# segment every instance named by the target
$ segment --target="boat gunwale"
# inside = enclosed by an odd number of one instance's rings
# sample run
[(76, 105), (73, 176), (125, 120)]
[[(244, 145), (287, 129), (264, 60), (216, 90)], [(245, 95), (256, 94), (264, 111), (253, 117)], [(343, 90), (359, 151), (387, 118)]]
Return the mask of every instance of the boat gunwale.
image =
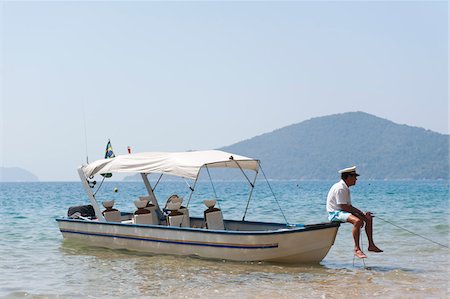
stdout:
[[(336, 227), (340, 226), (340, 222), (325, 222), (313, 224), (309, 224), (299, 227), (291, 226), (280, 223), (270, 223), (262, 222), (244, 221), (245, 224), (256, 224), (279, 225), (281, 229), (274, 229), (262, 231), (246, 231), (224, 230), (213, 230), (202, 228), (181, 227), (158, 225), (151, 225), (127, 223), (95, 221), (93, 221), (78, 219), (71, 219), (63, 217), (59, 217), (55, 219), (58, 222), (70, 222), (91, 224), (98, 225), (107, 225), (129, 227), (136, 227), (144, 229), (160, 229), (164, 230), (187, 231), (197, 233), (240, 235), (265, 235), (282, 234), (304, 232)], [(229, 220), (225, 220), (225, 222), (231, 222), (238, 223), (243, 221)]]

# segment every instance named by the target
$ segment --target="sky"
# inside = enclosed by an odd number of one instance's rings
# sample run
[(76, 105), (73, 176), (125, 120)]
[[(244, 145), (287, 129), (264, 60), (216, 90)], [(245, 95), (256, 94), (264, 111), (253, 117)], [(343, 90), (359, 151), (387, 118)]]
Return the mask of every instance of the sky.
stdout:
[(106, 142), (110, 139), (116, 154), (125, 154), (129, 145), (133, 152), (148, 151), (181, 151), (219, 148), (311, 118), (352, 111), (362, 111), (402, 124), (421, 127), (444, 134), (449, 134), (448, 77), (448, 6), (446, 1), (380, 2), (307, 2), (303, 1), (227, 2), (76, 1), (70, 2), (0, 1), (0, 166), (25, 168), (38, 176), (41, 181), (62, 181), (77, 180), (76, 168), (83, 163), (103, 158)]

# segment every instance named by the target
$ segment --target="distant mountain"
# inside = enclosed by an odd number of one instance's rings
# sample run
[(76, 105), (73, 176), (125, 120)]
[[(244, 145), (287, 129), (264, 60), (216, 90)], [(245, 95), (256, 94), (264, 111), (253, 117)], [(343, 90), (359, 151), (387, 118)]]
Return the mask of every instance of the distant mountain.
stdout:
[(38, 177), (30, 172), (24, 169), (16, 167), (0, 167), (0, 182), (32, 182), (39, 181)]
[(228, 146), (221, 148), (222, 150), (260, 159), (264, 171), (268, 177), (278, 179), (336, 179), (338, 175), (337, 171), (343, 168), (356, 165), (363, 178), (368, 179), (449, 179), (449, 136), (421, 128), (403, 125), (362, 112), (350, 112), (346, 113), (314, 118), (295, 124)]

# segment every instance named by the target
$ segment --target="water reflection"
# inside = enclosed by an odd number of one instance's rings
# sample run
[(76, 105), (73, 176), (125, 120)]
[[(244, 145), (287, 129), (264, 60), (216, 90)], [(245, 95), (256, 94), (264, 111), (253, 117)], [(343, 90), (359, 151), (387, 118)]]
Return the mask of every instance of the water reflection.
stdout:
[[(202, 296), (255, 298), (273, 296), (280, 298), (297, 297), (299, 293), (313, 297), (320, 296), (335, 296), (336, 293), (360, 296), (377, 294), (390, 297), (401, 295), (398, 285), (394, 287), (391, 283), (398, 281), (416, 296), (422, 292), (415, 284), (420, 279), (416, 276), (421, 272), (414, 269), (383, 266), (370, 266), (365, 268), (357, 264), (327, 261), (317, 265), (285, 265), (257, 262), (237, 262), (212, 260), (195, 257), (160, 255), (85, 246), (73, 241), (64, 241), (59, 249), (65, 257), (81, 267), (76, 271), (89, 271), (98, 283), (88, 282), (83, 291), (85, 295), (97, 292), (118, 296), (152, 296), (185, 297), (190, 298)], [(77, 278), (80, 274), (75, 273), (71, 275)], [(390, 281), (389, 285), (385, 285), (386, 278)]]

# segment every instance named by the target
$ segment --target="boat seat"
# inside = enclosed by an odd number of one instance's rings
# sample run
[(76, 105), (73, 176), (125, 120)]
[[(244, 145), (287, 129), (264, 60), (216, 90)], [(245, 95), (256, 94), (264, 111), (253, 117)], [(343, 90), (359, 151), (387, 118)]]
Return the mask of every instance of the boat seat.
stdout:
[(190, 219), (189, 212), (188, 208), (184, 207), (181, 207), (179, 211), (179, 212), (183, 213), (183, 217), (182, 221), (181, 226), (186, 227), (190, 227)]
[(113, 208), (115, 201), (113, 200), (109, 200), (111, 201), (106, 201), (102, 202), (102, 203), (105, 208), (105, 209), (102, 213), (105, 218), (106, 221), (113, 222), (121, 222), (121, 214), (118, 210)]
[(170, 211), (166, 218), (168, 227), (169, 226), (174, 226), (179, 227), (183, 226), (183, 220), (186, 218), (184, 214), (179, 210), (181, 206), (181, 202), (168, 202), (167, 205), (167, 209)]
[(216, 200), (212, 199), (214, 200), (205, 200), (204, 203), (208, 208), (208, 209), (204, 211), (204, 217), (207, 229), (218, 230), (223, 230), (225, 229), (224, 224), (222, 211), (219, 209), (214, 207), (216, 203)]
[(134, 212), (133, 219), (133, 223), (138, 224), (154, 224), (152, 214), (150, 210), (146, 209), (146, 208), (148, 201), (139, 199), (140, 200), (135, 200), (134, 203), (137, 208), (138, 209)]
[(168, 209), (168, 205), (171, 203), (179, 203), (181, 204), (183, 199), (178, 196), (177, 194), (174, 194), (170, 196), (169, 197), (166, 202), (164, 209)]
[(106, 211), (106, 209), (103, 213), (103, 217), (104, 216), (106, 221), (111, 222), (121, 222), (121, 212), (115, 209), (111, 211)]
[(152, 200), (151, 196), (140, 196), (139, 199), (143, 201), (146, 201), (150, 203), (152, 202)]
[(205, 213), (205, 220), (206, 226), (208, 229), (219, 230), (223, 230), (225, 229), (224, 225), (223, 216), (221, 210), (218, 209), (218, 210), (210, 212)]
[[(139, 205), (144, 207), (143, 208), (151, 213), (151, 217), (152, 217), (151, 223), (145, 223), (148, 224), (158, 224), (160, 223), (159, 218), (156, 207), (155, 205), (151, 203), (151, 197), (149, 196), (141, 196), (143, 197), (139, 197), (139, 201), (144, 202), (147, 204), (145, 206), (142, 204)], [(137, 207), (136, 203), (135, 201), (135, 204)], [(141, 212), (141, 214), (145, 214), (143, 213)]]
[[(169, 226), (177, 226), (190, 227), (190, 220), (189, 211), (187, 207), (181, 206), (183, 199), (178, 196), (179, 195), (173, 194), (168, 199), (166, 203), (166, 209), (170, 211), (170, 213), (168, 216), (168, 220), (167, 221)], [(181, 216), (177, 214), (179, 213), (182, 214), (182, 217), (176, 217), (171, 220), (169, 218), (171, 218), (175, 216)], [(173, 214), (173, 210), (174, 212), (175, 210), (177, 215)], [(182, 221), (179, 223), (177, 222)], [(180, 219), (182, 220), (177, 220)]]
[(152, 219), (152, 224), (159, 224), (159, 219), (157, 211), (155, 205), (151, 205), (144, 208), (149, 211), (151, 211), (150, 212)]

